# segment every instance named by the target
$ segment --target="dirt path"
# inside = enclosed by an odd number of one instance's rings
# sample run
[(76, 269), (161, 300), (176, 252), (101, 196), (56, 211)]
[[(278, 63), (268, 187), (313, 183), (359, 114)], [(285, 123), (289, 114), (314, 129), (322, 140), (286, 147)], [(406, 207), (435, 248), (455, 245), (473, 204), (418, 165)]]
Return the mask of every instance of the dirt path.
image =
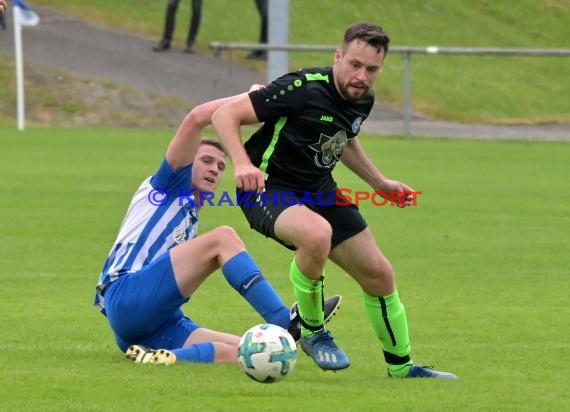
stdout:
[[(95, 79), (133, 87), (139, 90), (182, 99), (194, 104), (243, 91), (253, 83), (265, 83), (265, 74), (222, 59), (218, 59), (208, 54), (189, 55), (176, 48), (170, 52), (157, 54), (149, 50), (156, 39), (150, 39), (117, 30), (109, 29), (75, 18), (62, 15), (49, 9), (36, 7), (42, 22), (36, 27), (23, 30), (24, 54), (26, 61), (49, 68), (75, 73)], [(431, 121), (414, 115), (411, 134), (438, 137), (565, 140), (570, 141), (570, 126), (547, 125), (543, 126), (505, 126), (471, 125)], [(381, 134), (400, 134), (403, 130), (402, 116), (398, 110), (377, 104), (371, 116), (363, 125), (363, 131)], [(13, 55), (13, 34), (10, 26), (9, 30), (0, 32), (0, 54)]]

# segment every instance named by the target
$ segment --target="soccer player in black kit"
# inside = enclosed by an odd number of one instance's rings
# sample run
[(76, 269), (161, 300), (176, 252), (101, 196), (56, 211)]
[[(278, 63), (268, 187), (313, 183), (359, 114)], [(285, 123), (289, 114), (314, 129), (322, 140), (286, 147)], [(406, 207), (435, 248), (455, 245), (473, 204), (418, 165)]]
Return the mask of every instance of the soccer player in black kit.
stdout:
[[(394, 377), (455, 379), (456, 375), (416, 365), (412, 362), (405, 309), (399, 299), (392, 267), (377, 245), (366, 222), (355, 205), (345, 203), (334, 194), (338, 187), (332, 176), (332, 170), (339, 160), (377, 192), (388, 194), (403, 193), (399, 207), (412, 205), (414, 190), (403, 182), (386, 178), (365, 153), (357, 137), (362, 122), (368, 117), (374, 103), (373, 83), (382, 70), (390, 39), (380, 26), (368, 23), (357, 23), (347, 28), (341, 48), (337, 49), (333, 67), (303, 69), (283, 76), (263, 88), (219, 108), (213, 116), (212, 124), (234, 163), (237, 188), (243, 198), (241, 207), (252, 228), (295, 251), (290, 270), (290, 277), (298, 303), (302, 327), (301, 348), (324, 370), (339, 370), (349, 367), (349, 359), (324, 327), (323, 298), (324, 266), (329, 258), (350, 275), (362, 288), (365, 309), (374, 330), (382, 345), (389, 376)], [(240, 124), (265, 123), (245, 144), (241, 143)], [(247, 197), (247, 192), (261, 193)]]

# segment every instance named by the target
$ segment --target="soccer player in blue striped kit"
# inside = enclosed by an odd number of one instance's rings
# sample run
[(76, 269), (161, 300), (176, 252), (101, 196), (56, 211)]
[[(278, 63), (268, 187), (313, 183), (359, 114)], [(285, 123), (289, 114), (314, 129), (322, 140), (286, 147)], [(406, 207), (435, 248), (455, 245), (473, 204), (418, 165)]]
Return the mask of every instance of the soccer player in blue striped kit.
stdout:
[[(178, 361), (230, 363), (237, 362), (237, 352), (240, 336), (203, 328), (184, 315), (181, 308), (211, 273), (220, 268), (228, 283), (261, 315), (265, 322), (275, 324), (288, 329), (297, 341), (300, 337), (300, 328), (296, 304), (290, 309), (286, 307), (247, 251), (242, 241), (231, 227), (221, 226), (197, 237), (198, 217), (200, 206), (195, 200), (201, 192), (213, 192), (219, 184), (226, 166), (226, 154), (218, 142), (201, 139), (201, 130), (210, 123), (211, 116), (218, 107), (238, 97), (234, 96), (198, 105), (186, 116), (168, 147), (165, 158), (155, 174), (143, 181), (134, 195), (117, 237), (104, 265), (96, 289), (95, 306), (107, 317), (119, 348), (126, 353), (128, 359), (138, 363), (172, 364)], [(341, 296), (334, 296), (327, 301), (324, 309), (330, 319), (340, 304)], [(179, 196), (180, 193), (188, 193), (193, 188), (193, 196)]]

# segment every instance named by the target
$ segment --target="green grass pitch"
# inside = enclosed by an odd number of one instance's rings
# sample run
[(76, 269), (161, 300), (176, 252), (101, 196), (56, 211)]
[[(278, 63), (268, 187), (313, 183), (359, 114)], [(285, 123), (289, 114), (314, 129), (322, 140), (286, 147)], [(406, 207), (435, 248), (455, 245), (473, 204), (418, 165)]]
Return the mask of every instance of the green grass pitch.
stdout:
[[(165, 131), (35, 128), (20, 133), (6, 127), (0, 129), (0, 411), (140, 411), (181, 410), (204, 411), (421, 411), (560, 411), (569, 409), (569, 285), (568, 230), (570, 226), (568, 178), (569, 143), (437, 140), (362, 137), (366, 150), (388, 176), (403, 180), (422, 192), (416, 208), (375, 207), (365, 203), (361, 207), (380, 245), (395, 267), (400, 295), (407, 308), (414, 361), (457, 373), (460, 381), (388, 380), (379, 346), (366, 319), (357, 285), (331, 263), (327, 268), (326, 292), (343, 294), (344, 305), (329, 327), (352, 360), (351, 368), (337, 373), (323, 373), (302, 353), (293, 374), (275, 385), (260, 385), (247, 378), (236, 365), (177, 365), (170, 367), (130, 364), (119, 352), (104, 318), (92, 306), (94, 288), (104, 259), (111, 246), (133, 191), (159, 165), (171, 134)], [(185, 307), (186, 313), (205, 326), (240, 334), (261, 320), (225, 282), (219, 272), (212, 276)], [(202, 213), (201, 232), (223, 223), (234, 226), (286, 302), (294, 300), (287, 271), (291, 253), (250, 230), (237, 207), (206, 207)], [(341, 186), (364, 191), (364, 185), (339, 166), (336, 176)], [(232, 190), (233, 174), (229, 168), (222, 190)]]

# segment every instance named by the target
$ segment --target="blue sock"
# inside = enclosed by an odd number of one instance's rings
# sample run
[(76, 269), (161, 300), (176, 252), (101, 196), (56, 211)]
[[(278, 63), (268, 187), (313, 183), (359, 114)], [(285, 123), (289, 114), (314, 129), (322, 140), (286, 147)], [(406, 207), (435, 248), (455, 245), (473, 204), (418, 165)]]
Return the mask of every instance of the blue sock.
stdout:
[(213, 363), (215, 358), (215, 348), (213, 343), (209, 342), (199, 343), (191, 345), (188, 347), (171, 350), (171, 352), (175, 354), (177, 362), (180, 361), (192, 362), (209, 363)]
[(229, 284), (245, 298), (248, 302), (263, 318), (266, 322), (278, 325), (286, 329), (290, 326), (290, 310), (283, 303), (271, 285), (263, 276), (260, 270), (247, 251), (236, 254), (221, 268)]

